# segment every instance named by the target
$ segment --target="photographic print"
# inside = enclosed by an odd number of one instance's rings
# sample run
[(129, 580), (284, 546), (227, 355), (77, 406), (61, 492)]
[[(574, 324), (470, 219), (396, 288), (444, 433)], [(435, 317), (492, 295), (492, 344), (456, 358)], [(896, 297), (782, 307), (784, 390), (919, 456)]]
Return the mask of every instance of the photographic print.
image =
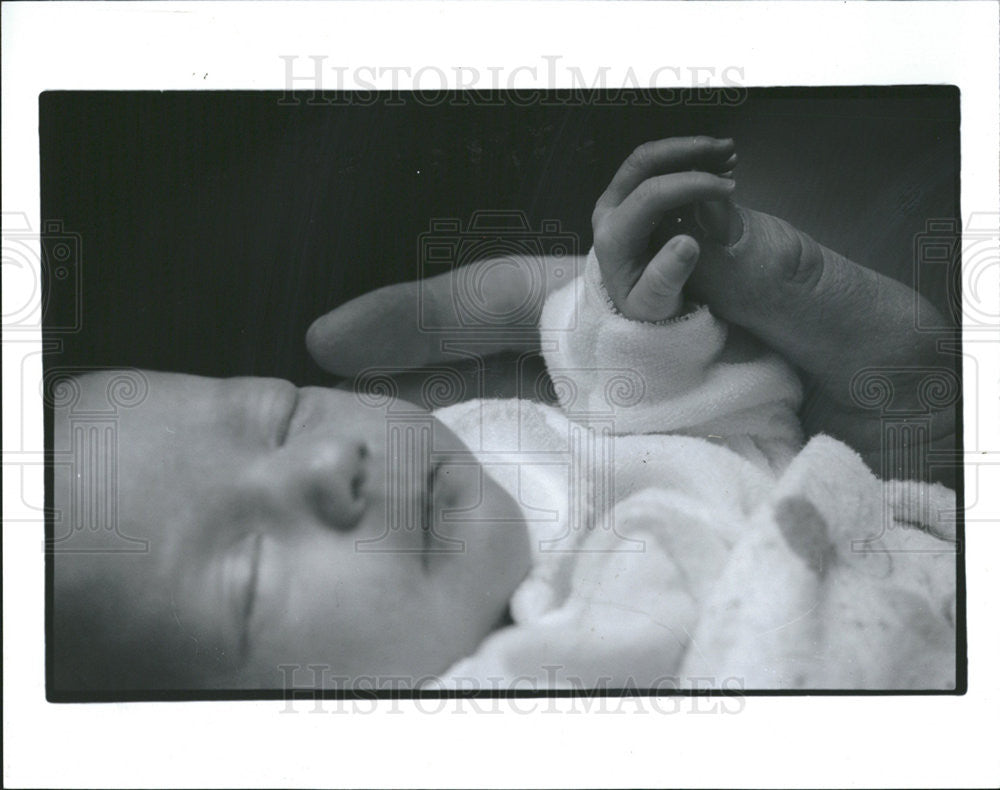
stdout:
[(957, 273), (959, 92), (946, 86), (645, 91), (240, 93), (50, 92), (40, 97), (46, 336), (60, 345), (46, 360), (45, 390), (52, 421), (48, 692), (52, 700), (226, 691), (279, 694), (306, 689), (346, 693), (575, 691), (584, 693), (962, 691), (956, 443), (961, 385)]
[(998, 253), (997, 15), (983, 3), (539, 2), (3, 3), (4, 786), (848, 786), (995, 786), (996, 610)]

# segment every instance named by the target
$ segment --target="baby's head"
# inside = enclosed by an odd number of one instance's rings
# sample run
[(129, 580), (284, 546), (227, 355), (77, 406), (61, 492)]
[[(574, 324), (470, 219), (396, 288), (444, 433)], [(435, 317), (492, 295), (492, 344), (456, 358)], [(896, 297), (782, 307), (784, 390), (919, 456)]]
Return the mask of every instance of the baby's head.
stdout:
[(149, 394), (137, 406), (119, 410), (112, 433), (116, 462), (105, 465), (107, 433), (72, 429), (79, 416), (106, 406), (110, 374), (91, 374), (76, 380), (81, 395), (72, 408), (55, 408), (53, 450), (74, 462), (54, 465), (54, 503), (52, 680), (57, 689), (280, 688), (294, 666), (311, 682), (311, 666), (328, 668), (328, 678), (390, 678), (400, 686), (410, 685), (469, 654), (504, 617), (509, 599), (529, 568), (528, 538), (519, 507), (483, 470), (450, 429), (415, 407), (406, 419), (393, 420), (347, 391), (296, 387), (284, 381), (258, 378), (212, 379), (175, 374), (145, 373)]

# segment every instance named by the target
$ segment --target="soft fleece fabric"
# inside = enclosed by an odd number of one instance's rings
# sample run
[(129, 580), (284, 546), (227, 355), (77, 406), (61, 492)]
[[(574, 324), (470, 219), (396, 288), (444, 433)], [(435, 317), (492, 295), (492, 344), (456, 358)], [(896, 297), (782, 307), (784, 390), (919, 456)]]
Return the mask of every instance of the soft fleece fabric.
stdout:
[(593, 251), (583, 275), (548, 298), (542, 321), (543, 350), (561, 408), (520, 400), (474, 400), (437, 411), (437, 416), (464, 440), (486, 469), (520, 504), (532, 538), (534, 567), (511, 601), (514, 625), (497, 632), (440, 678), (441, 685), (490, 688), (509, 683), (522, 688), (947, 689), (955, 686), (955, 599), (954, 492), (937, 485), (878, 481), (850, 447), (822, 435), (803, 446), (796, 414), (802, 394), (796, 375), (779, 358), (714, 318), (706, 307), (692, 307), (680, 317), (656, 324), (632, 322), (616, 312), (602, 284)]

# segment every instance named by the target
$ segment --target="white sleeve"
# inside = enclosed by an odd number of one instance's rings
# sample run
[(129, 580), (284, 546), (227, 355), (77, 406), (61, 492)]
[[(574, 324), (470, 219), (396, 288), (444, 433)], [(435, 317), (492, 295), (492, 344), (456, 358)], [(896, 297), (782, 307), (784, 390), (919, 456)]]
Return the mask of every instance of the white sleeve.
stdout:
[(571, 418), (591, 420), (605, 418), (613, 420), (613, 431), (618, 434), (672, 432), (726, 439), (744, 436), (797, 444), (802, 440), (796, 413), (801, 400), (801, 384), (789, 365), (747, 335), (729, 337), (728, 325), (714, 317), (706, 306), (693, 306), (681, 316), (656, 323), (637, 322), (620, 315), (604, 288), (596, 256), (591, 249), (583, 275), (549, 296), (544, 308), (540, 328), (546, 364), (561, 406)]

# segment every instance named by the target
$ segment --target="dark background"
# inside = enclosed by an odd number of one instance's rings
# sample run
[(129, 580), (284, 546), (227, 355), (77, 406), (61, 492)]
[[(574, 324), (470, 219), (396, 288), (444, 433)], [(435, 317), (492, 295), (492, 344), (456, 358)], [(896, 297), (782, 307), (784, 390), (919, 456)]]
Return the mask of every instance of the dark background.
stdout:
[(436, 217), (468, 220), (474, 210), (522, 210), (534, 229), (551, 218), (579, 237), (581, 253), (590, 246), (590, 210), (620, 163), (638, 143), (667, 136), (698, 134), (735, 137), (738, 150), (737, 199), (747, 206), (779, 215), (848, 257), (912, 284), (950, 317), (957, 295), (948, 266), (920, 264), (915, 245), (930, 220), (950, 219), (933, 232), (957, 244), (959, 149), (959, 95), (953, 87), (763, 89), (626, 97), (625, 106), (613, 106), (611, 95), (521, 94), (477, 105), (462, 96), (364, 95), (331, 97), (341, 104), (312, 106), (306, 93), (292, 106), (281, 92), (47, 92), (40, 96), (41, 214), (52, 227), (42, 249), (65, 237), (73, 241), (71, 260), (44, 260), (46, 338), (56, 343), (46, 357), (46, 367), (131, 366), (218, 376), (241, 375), (281, 376), (302, 384), (332, 382), (307, 356), (303, 340), (307, 326), (319, 315), (373, 287), (420, 276), (419, 237)]

